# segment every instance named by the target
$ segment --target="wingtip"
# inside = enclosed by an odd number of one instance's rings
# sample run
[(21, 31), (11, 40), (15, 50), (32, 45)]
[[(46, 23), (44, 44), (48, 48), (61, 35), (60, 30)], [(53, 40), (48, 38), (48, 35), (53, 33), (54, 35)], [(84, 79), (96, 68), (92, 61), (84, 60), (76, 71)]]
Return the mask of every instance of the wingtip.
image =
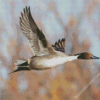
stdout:
[(25, 15), (25, 13), (30, 11), (30, 6), (28, 7), (27, 5), (24, 9), (23, 7), (23, 14), (21, 11), (21, 14), (22, 18), (24, 13)]
[(30, 10), (30, 6), (26, 6), (25, 9), (28, 13)]
[(30, 6), (28, 8), (30, 11)]
[(23, 13), (21, 11), (21, 16), (23, 19)]
[(62, 41), (65, 41), (65, 38), (63, 38)]
[(60, 39), (57, 41), (60, 42)]
[(21, 21), (21, 17), (19, 17), (20, 22)]
[(55, 42), (55, 45), (57, 45), (57, 42)]
[(31, 13), (30, 9), (30, 5), (28, 8), (29, 12), (29, 15)]
[(25, 12), (25, 8), (23, 8), (23, 11), (25, 15), (26, 10)]

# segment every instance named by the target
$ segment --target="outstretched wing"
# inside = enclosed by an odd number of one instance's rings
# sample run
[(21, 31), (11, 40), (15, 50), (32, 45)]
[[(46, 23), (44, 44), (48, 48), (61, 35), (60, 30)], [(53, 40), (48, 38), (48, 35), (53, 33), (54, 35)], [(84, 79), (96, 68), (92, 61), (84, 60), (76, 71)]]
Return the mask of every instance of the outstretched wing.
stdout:
[(57, 42), (53, 45), (51, 46), (54, 47), (54, 49), (58, 51), (65, 52), (65, 40), (64, 37), (61, 41), (59, 38), (58, 42)]
[(20, 22), (20, 26), (23, 33), (24, 35), (25, 33), (25, 35), (28, 39), (30, 43), (32, 50), (34, 54), (34, 56), (41, 55), (40, 52), (44, 53), (44, 55), (49, 53), (49, 52), (53, 50), (52, 46), (51, 46), (45, 37), (41, 30), (40, 31), (36, 24), (33, 18), (32, 17), (30, 10), (30, 7), (26, 8), (28, 7), (24, 8), (24, 12), (22, 14), (21, 12)]

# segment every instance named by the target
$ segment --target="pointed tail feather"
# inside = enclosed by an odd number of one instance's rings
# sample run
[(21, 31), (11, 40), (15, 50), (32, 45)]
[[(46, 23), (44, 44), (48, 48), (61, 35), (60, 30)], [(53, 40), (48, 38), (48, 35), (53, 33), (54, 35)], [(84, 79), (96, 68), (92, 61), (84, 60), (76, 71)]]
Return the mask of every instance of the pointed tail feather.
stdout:
[(9, 74), (19, 71), (23, 71), (23, 70), (27, 71), (25, 70), (29, 71), (30, 69), (27, 67), (17, 67), (19, 68), (9, 73)]

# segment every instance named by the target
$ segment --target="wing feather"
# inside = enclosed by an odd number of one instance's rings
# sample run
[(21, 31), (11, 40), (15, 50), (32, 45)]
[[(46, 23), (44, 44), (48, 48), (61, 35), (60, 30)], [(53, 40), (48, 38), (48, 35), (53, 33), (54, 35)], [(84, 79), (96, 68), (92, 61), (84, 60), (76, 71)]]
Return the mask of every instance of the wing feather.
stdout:
[(57, 42), (53, 45), (51, 46), (54, 47), (54, 49), (58, 51), (65, 52), (65, 40), (64, 37), (61, 41), (59, 38), (58, 42)]
[(54, 49), (53, 48), (49, 43), (45, 37), (41, 30), (40, 31), (36, 24), (33, 18), (32, 17), (30, 10), (30, 7), (27, 7), (23, 9), (23, 13), (21, 13), (20, 22), (20, 26), (23, 33), (28, 39), (31, 46), (33, 52), (35, 56), (40, 55), (44, 52), (44, 55), (49, 53), (53, 51)]

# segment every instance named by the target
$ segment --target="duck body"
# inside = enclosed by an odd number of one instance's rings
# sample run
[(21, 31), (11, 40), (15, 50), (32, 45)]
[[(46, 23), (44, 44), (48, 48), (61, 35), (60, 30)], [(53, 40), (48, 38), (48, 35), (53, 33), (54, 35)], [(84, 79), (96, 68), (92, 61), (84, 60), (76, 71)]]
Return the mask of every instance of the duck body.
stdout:
[(67, 62), (72, 60), (77, 59), (77, 56), (69, 56), (62, 52), (56, 51), (52, 53), (47, 55), (41, 56), (34, 56), (30, 58), (29, 70), (30, 69), (41, 70), (45, 69), (49, 69), (55, 67), (59, 65), (61, 65)]

